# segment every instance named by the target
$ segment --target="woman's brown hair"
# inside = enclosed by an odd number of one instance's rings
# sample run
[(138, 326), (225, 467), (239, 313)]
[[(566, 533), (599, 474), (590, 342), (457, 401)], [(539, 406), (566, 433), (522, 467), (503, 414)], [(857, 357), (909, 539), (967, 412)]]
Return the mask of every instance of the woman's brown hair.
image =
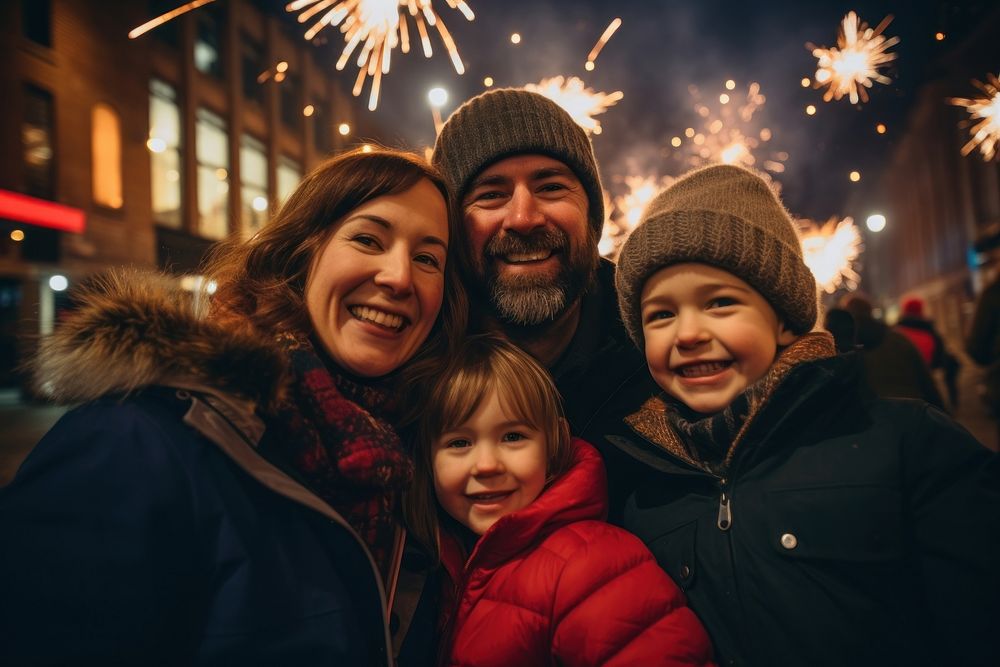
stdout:
[(437, 323), (420, 351), (426, 356), (429, 348), (439, 348), (435, 354), (444, 354), (453, 341), (459, 340), (465, 331), (467, 303), (458, 273), (457, 250), (461, 246), (455, 204), (441, 175), (417, 154), (383, 148), (367, 151), (358, 149), (335, 156), (316, 167), (301, 182), (270, 223), (248, 240), (232, 239), (218, 246), (207, 261), (204, 273), (218, 285), (212, 303), (211, 317), (233, 327), (272, 336), (280, 332), (308, 335), (313, 329), (305, 303), (305, 286), (312, 263), (340, 221), (354, 209), (378, 197), (404, 192), (426, 178), (440, 191), (448, 206), (449, 250), (446, 264), (444, 301)]
[(410, 532), (429, 550), (436, 562), (439, 556), (438, 547), (439, 508), (434, 491), (432, 456), (435, 442), (444, 433), (466, 422), (494, 390), (506, 411), (544, 434), (546, 441), (546, 479), (551, 482), (570, 469), (573, 455), (569, 433), (558, 392), (550, 375), (534, 358), (506, 340), (490, 333), (469, 337), (453, 354), (447, 366), (426, 391), (421, 416), (415, 430), (415, 471), (414, 480), (404, 499), (404, 511)]

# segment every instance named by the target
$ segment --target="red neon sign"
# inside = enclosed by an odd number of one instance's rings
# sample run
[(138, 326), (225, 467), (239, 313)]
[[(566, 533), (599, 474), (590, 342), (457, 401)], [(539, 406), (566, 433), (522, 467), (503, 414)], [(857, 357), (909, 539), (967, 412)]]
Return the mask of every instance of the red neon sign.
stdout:
[(0, 189), (0, 218), (28, 223), (34, 225), (74, 233), (84, 233), (86, 216), (83, 210), (9, 191)]

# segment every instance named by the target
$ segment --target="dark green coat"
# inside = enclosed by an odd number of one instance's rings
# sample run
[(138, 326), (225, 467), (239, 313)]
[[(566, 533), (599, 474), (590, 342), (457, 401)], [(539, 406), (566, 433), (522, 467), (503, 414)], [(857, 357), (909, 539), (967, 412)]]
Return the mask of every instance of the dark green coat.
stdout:
[[(998, 610), (1000, 603), (1000, 468), (997, 457), (942, 413), (919, 401), (866, 398), (859, 393), (856, 360), (840, 357), (802, 364), (791, 371), (759, 414), (736, 451), (726, 480), (688, 465), (626, 426), (609, 440), (637, 461), (624, 510), (624, 526), (644, 540), (665, 570), (678, 582), (712, 638), (720, 665), (790, 666), (931, 665), (1000, 665)], [(722, 493), (728, 496), (729, 526), (722, 530)]]

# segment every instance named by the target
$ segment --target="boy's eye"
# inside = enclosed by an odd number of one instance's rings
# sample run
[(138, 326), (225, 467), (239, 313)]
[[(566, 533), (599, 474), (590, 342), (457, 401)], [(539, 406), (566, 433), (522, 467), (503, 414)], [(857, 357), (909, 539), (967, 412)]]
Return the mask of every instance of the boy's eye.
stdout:
[(724, 297), (717, 297), (711, 300), (708, 304), (708, 308), (720, 308), (739, 304), (734, 298), (722, 296)]

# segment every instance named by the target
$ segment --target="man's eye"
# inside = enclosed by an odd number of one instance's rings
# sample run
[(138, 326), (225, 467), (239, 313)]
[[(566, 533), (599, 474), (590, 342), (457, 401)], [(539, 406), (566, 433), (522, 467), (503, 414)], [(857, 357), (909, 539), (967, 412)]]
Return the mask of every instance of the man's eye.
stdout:
[(564, 184), (557, 182), (549, 182), (542, 185), (538, 190), (545, 192), (551, 192), (563, 190), (567, 189)]
[(498, 191), (482, 191), (484, 192), (477, 193), (474, 198), (475, 201), (487, 201), (500, 199), (506, 196), (504, 192)]

